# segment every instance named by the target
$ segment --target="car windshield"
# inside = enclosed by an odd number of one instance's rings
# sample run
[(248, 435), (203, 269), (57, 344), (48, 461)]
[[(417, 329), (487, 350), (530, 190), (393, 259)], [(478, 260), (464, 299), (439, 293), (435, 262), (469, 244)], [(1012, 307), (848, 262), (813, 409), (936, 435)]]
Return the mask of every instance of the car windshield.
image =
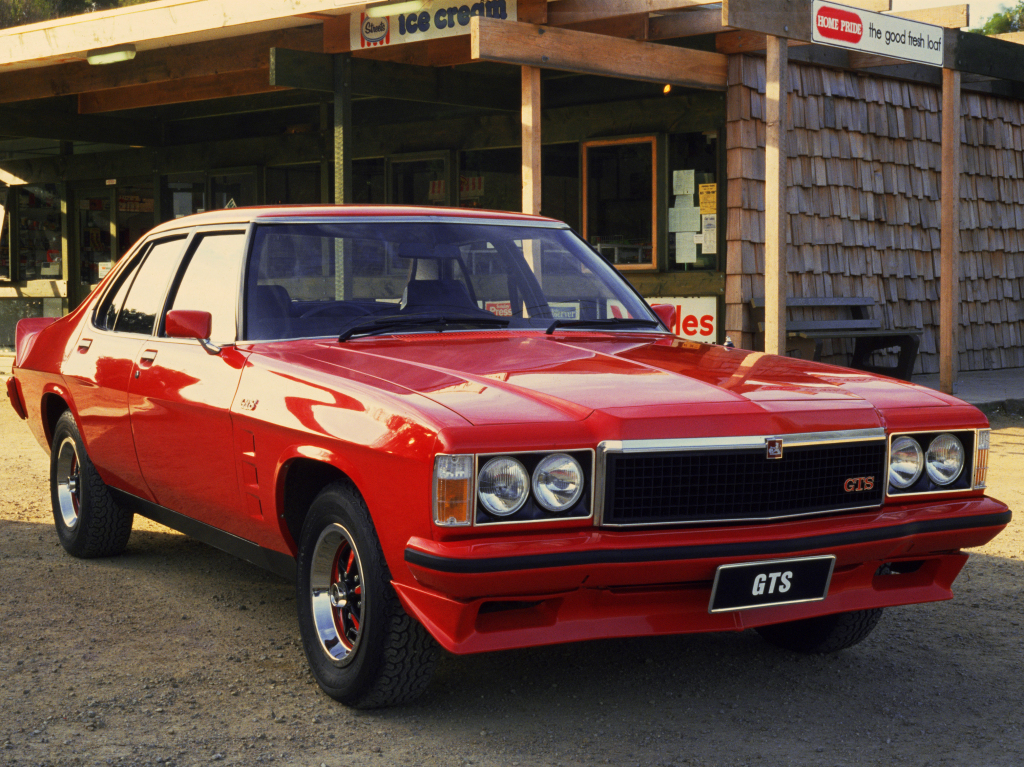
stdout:
[(567, 228), (458, 221), (370, 221), (261, 224), (256, 227), (246, 282), (245, 336), (249, 341), (338, 336), (344, 339), (365, 335), (506, 327), (511, 328), (632, 330), (659, 327), (656, 316), (613, 268)]

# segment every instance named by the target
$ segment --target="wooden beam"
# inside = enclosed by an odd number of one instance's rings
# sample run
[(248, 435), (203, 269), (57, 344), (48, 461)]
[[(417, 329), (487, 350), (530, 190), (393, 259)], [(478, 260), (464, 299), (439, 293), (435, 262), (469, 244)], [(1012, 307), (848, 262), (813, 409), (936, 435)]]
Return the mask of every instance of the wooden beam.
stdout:
[(765, 352), (772, 354), (785, 354), (787, 338), (786, 327), (787, 270), (786, 257), (787, 219), (786, 202), (787, 148), (788, 50), (785, 39), (770, 35), (767, 39), (766, 95), (765, 206)]
[(583, 32), (496, 20), (478, 16), (471, 19), (472, 56), (474, 60), (483, 60), (593, 74), (691, 87), (725, 90), (728, 60), (720, 54), (615, 38)]
[(1024, 46), (1006, 40), (958, 30), (947, 30), (944, 46), (945, 66), (961, 72), (981, 75), (1018, 82), (1024, 82)]
[(242, 95), (258, 94), (282, 89), (270, 84), (269, 67), (253, 70), (177, 80), (172, 82), (141, 85), (83, 94), (78, 97), (80, 114), (91, 114), (170, 104), (225, 98)]
[(161, 128), (158, 122), (62, 113), (58, 112), (8, 108), (0, 108), (0, 135), (72, 141), (119, 144), (130, 146), (158, 146), (162, 145)]
[(332, 56), (328, 54), (279, 48), (274, 47), (269, 51), (269, 80), (271, 85), (276, 86), (334, 93), (334, 77)]
[(812, 0), (776, 0), (768, 4), (760, 0), (722, 0), (722, 21), (724, 25), (783, 38), (810, 41), (812, 37)]
[(522, 124), (522, 207), (524, 213), (538, 215), (541, 210), (542, 169), (541, 164), (542, 143), (541, 124), (541, 69), (534, 67), (523, 66), (522, 71), (522, 104), (521, 108)]
[(605, 18), (666, 11), (698, 6), (714, 5), (718, 0), (560, 0), (548, 5), (548, 23), (553, 26), (560, 26), (581, 22), (596, 21)]
[(352, 64), (353, 94), (358, 95), (426, 103), (435, 103), (511, 111), (519, 111), (519, 80), (495, 75), (483, 75), (470, 71), (446, 69), (362, 58), (354, 58)]
[(566, 24), (563, 28), (640, 41), (648, 40), (648, 14), (631, 14), (633, 15)]
[(940, 256), (940, 390), (948, 394), (955, 392), (958, 369), (960, 297), (960, 193), (959, 185), (961, 157), (960, 134), (960, 72), (944, 68), (943, 73), (941, 138), (942, 144)]
[(915, 21), (932, 24), (946, 28), (959, 28), (969, 26), (969, 6), (965, 4), (910, 10), (893, 11), (888, 14)]
[(100, 91), (124, 87), (269, 67), (269, 50), (274, 47), (308, 51), (322, 51), (323, 37), (320, 26), (313, 26), (221, 40), (139, 52), (134, 61), (104, 66), (91, 66), (84, 62), (6, 72), (0, 77), (0, 103), (7, 103)]
[(648, 41), (672, 39), (731, 31), (732, 27), (723, 27), (721, 10), (716, 9), (698, 9), (650, 17), (649, 24)]

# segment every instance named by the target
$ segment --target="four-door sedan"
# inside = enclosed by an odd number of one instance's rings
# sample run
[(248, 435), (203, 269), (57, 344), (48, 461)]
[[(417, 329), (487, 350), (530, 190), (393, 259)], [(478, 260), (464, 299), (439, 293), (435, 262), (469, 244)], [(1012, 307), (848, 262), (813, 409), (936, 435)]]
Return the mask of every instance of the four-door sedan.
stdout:
[(984, 495), (990, 430), (982, 413), (965, 403), (919, 386), (846, 369), (682, 340), (670, 333), (672, 308), (650, 307), (622, 277), (564, 224), (544, 218), (472, 210), (349, 206), (240, 209), (201, 214), (159, 225), (132, 249), (83, 304), (65, 318), (21, 320), (9, 400), (50, 455), (53, 512), (60, 544), (78, 558), (116, 555), (125, 548), (136, 512), (296, 581), (301, 641), (315, 677), (325, 693), (351, 706), (374, 707), (408, 700), (425, 690), (440, 648), (462, 654), (599, 638), (755, 629), (769, 642), (800, 652), (830, 652), (854, 645), (870, 633), (886, 606), (948, 599), (970, 548), (990, 541), (1011, 520), (1007, 506)]

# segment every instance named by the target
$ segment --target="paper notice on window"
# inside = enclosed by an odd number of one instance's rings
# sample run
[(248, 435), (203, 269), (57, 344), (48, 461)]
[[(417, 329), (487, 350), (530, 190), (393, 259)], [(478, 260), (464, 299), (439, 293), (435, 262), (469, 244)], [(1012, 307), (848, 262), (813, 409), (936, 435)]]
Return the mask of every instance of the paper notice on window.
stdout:
[(695, 170), (678, 170), (673, 172), (673, 193), (676, 195), (692, 195), (695, 190)]
[(717, 211), (717, 184), (703, 184), (699, 185), (699, 198), (700, 210), (702, 214), (715, 214)]
[(703, 254), (717, 254), (717, 214), (701, 215), (702, 249)]
[(680, 232), (675, 235), (676, 239), (675, 262), (678, 264), (691, 264), (696, 263), (697, 257), (696, 243), (694, 241), (694, 235), (689, 232)]
[(701, 227), (700, 216), (700, 208), (693, 206), (686, 207), (677, 207), (669, 209), (669, 223), (668, 228), (669, 232), (695, 232), (700, 231)]

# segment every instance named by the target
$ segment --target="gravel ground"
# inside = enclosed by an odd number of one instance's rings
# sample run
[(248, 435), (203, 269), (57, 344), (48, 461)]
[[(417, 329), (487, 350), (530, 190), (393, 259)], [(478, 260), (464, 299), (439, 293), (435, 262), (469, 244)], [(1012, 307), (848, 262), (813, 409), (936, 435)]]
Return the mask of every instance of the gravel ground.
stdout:
[(353, 712), (325, 697), (311, 680), (298, 642), (292, 586), (280, 579), (139, 517), (125, 556), (81, 562), (64, 554), (54, 534), (47, 484), (48, 460), (6, 404), (0, 411), (0, 765), (282, 765), (338, 767), (352, 765), (747, 765), (1014, 765), (1024, 762), (1021, 676), (1024, 665), (1024, 602), (1021, 597), (1024, 423), (1019, 416), (994, 416), (990, 490), (1019, 513), (1009, 529), (973, 556), (957, 582), (954, 602), (889, 609), (873, 636), (857, 647), (832, 656), (802, 657), (771, 648), (752, 633), (604, 641), (445, 660), (429, 693), (413, 706), (376, 712)]

